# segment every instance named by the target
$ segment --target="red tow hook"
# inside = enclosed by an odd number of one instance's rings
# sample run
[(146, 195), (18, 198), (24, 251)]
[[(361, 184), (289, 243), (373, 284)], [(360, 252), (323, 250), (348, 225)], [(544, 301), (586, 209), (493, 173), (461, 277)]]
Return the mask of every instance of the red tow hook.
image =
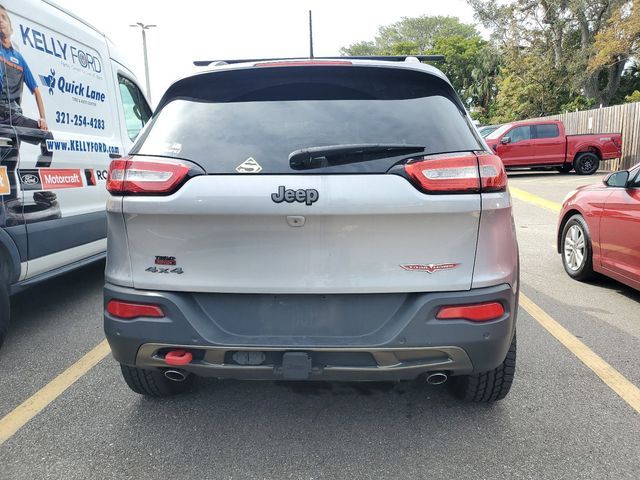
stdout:
[(192, 361), (193, 357), (191, 353), (185, 350), (180, 349), (178, 350), (173, 350), (167, 353), (165, 357), (165, 364), (173, 366), (181, 366), (189, 364)]

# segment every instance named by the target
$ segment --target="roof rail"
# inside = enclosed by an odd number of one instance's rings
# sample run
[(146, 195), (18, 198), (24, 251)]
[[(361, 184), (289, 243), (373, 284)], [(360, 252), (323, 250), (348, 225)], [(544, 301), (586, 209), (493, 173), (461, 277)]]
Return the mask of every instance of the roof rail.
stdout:
[(308, 57), (269, 58), (239, 59), (212, 60), (197, 60), (192, 63), (196, 66), (208, 66), (212, 64), (218, 65), (244, 63), (253, 63), (275, 61), (309, 60), (312, 61), (316, 60), (320, 61), (325, 60), (368, 60), (391, 61), (401, 62), (414, 59), (421, 61), (444, 62), (445, 59), (443, 55), (400, 55), (396, 56), (341, 56), (319, 57), (310, 58)]

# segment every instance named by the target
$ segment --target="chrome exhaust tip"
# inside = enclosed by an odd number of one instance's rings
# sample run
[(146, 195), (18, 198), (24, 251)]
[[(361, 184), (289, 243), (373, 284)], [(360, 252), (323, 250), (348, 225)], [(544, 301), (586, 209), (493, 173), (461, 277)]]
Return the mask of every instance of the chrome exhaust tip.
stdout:
[(433, 385), (439, 385), (444, 383), (447, 381), (448, 377), (444, 372), (435, 372), (427, 375), (426, 380), (428, 384)]
[(172, 381), (179, 382), (186, 380), (187, 376), (185, 372), (178, 370), (165, 370), (164, 374), (166, 378)]

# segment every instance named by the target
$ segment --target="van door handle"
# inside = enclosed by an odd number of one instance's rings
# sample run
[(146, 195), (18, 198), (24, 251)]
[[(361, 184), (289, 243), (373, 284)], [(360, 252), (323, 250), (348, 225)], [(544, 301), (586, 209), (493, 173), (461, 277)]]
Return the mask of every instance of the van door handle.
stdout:
[(13, 139), (5, 137), (0, 137), (0, 147), (12, 147), (14, 144)]
[(109, 156), (109, 158), (114, 159), (121, 158), (121, 155), (119, 154), (114, 153), (110, 153)]

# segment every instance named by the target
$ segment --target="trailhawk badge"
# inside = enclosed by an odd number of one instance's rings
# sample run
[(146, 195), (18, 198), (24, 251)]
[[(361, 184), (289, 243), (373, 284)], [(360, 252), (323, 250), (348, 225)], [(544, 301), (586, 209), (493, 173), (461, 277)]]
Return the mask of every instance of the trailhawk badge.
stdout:
[(444, 270), (448, 270), (456, 268), (461, 264), (457, 263), (440, 263), (438, 264), (403, 264), (399, 266), (405, 270), (412, 271), (422, 271), (431, 274), (435, 272)]
[(263, 170), (261, 166), (254, 158), (250, 157), (244, 161), (244, 162), (237, 166), (235, 170), (239, 173), (258, 173)]

